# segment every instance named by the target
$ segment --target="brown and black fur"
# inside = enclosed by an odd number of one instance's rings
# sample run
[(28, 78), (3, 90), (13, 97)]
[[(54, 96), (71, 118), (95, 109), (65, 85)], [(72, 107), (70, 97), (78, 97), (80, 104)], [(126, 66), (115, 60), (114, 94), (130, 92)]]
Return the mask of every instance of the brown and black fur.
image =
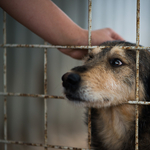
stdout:
[[(106, 48), (102, 49), (99, 48), (93, 49), (85, 59), (85, 64), (74, 68), (69, 72), (62, 76), (64, 91), (66, 98), (75, 103), (87, 107), (92, 107), (91, 112), (92, 143), (92, 147), (95, 149), (104, 150), (135, 150), (135, 105), (126, 104), (129, 100), (131, 101), (135, 100), (135, 91), (136, 61), (136, 51), (129, 49), (125, 50), (120, 48), (119, 46), (134, 46), (136, 45), (128, 42), (116, 41), (112, 42), (105, 42), (100, 46), (110, 46), (110, 48)], [(139, 81), (139, 97), (141, 101), (150, 101), (150, 53), (146, 50), (140, 50), (140, 60), (139, 64), (140, 68)], [(150, 106), (148, 105), (145, 106), (141, 105), (139, 107), (139, 150), (150, 150)]]

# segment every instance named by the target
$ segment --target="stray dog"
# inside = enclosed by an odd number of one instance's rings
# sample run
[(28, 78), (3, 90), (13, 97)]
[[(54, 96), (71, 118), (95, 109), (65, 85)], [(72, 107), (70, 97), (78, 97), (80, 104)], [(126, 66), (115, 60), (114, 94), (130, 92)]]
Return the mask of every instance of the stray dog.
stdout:
[[(105, 42), (99, 46), (110, 46), (110, 48), (106, 48), (102, 49), (99, 48), (93, 49), (85, 59), (84, 65), (73, 68), (70, 72), (66, 73), (62, 77), (65, 97), (69, 100), (86, 107), (92, 107), (91, 112), (91, 118), (92, 146), (94, 149), (105, 150), (135, 150), (135, 105), (127, 104), (128, 100), (135, 100), (136, 68), (136, 51), (129, 49), (125, 50), (118, 47), (121, 46), (137, 46), (129, 42), (115, 41), (113, 42)], [(139, 75), (139, 99), (143, 101), (150, 101), (150, 53), (146, 50), (141, 50), (140, 55), (139, 68), (140, 66)], [(150, 150), (150, 106), (148, 105), (144, 106), (139, 104), (139, 150)]]

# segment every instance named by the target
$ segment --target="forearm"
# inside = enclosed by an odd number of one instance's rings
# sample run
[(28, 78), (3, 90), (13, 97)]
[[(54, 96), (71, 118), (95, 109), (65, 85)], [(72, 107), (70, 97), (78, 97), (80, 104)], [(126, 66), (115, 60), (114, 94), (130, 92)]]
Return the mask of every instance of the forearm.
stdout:
[[(77, 25), (63, 12), (51, 1), (49, 0), (0, 0), (0, 5), (5, 11), (22, 24), (41, 37), (50, 43), (56, 45), (81, 45), (86, 45), (88, 44), (87, 35), (87, 31), (82, 29)], [(82, 43), (80, 43), (81, 39), (82, 37)], [(83, 38), (85, 39), (83, 42)]]

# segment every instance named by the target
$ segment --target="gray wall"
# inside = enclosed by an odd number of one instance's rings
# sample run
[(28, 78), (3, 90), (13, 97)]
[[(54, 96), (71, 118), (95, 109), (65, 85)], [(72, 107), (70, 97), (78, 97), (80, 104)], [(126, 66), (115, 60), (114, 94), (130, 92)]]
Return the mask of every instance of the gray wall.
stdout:
[[(7, 69), (8, 73), (7, 77), (8, 87), (8, 92), (43, 94), (43, 49), (19, 48), (8, 48), (7, 51), (8, 58), (7, 59)], [(52, 144), (79, 147), (86, 147), (87, 133), (87, 127), (83, 124), (84, 109), (73, 106), (69, 103), (63, 100), (49, 99), (48, 102), (48, 143)], [(8, 97), (8, 139), (17, 141), (34, 142), (39, 143), (44, 142), (43, 119), (44, 121), (43, 104), (43, 99), (18, 97)], [(92, 28), (93, 30), (101, 28), (109, 27), (113, 29), (118, 33), (126, 40), (132, 42), (136, 42), (136, 0), (93, 0), (92, 6)], [(73, 59), (63, 54), (56, 49), (48, 49), (48, 95), (62, 95), (61, 76), (71, 68), (82, 63), (82, 62)], [(88, 25), (88, 0), (53, 0), (73, 21), (83, 28), (87, 29)], [(32, 44), (43, 44), (43, 40), (16, 21), (7, 14), (7, 43)], [(146, 46), (150, 46), (149, 42), (150, 38), (150, 16), (149, 18), (150, 10), (150, 0), (145, 0), (141, 2), (141, 28), (140, 33), (141, 40), (140, 44)], [(0, 91), (3, 91), (3, 49), (0, 47)], [(3, 97), (0, 95), (0, 139), (3, 139)], [(39, 148), (13, 145), (9, 145), (8, 148), (12, 150), (17, 150), (34, 149), (39, 150), (44, 148)], [(2, 21), (3, 17), (2, 13), (2, 9), (0, 9), (0, 43), (3, 43), (2, 32)], [(3, 144), (0, 144), (0, 149), (3, 149)]]

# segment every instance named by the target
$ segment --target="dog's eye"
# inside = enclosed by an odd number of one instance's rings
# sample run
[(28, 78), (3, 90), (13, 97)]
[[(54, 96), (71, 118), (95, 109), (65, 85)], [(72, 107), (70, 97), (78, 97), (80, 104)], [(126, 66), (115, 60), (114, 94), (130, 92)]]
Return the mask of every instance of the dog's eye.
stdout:
[(115, 67), (118, 67), (123, 65), (123, 63), (120, 59), (116, 58), (111, 60), (110, 59), (110, 64)]

